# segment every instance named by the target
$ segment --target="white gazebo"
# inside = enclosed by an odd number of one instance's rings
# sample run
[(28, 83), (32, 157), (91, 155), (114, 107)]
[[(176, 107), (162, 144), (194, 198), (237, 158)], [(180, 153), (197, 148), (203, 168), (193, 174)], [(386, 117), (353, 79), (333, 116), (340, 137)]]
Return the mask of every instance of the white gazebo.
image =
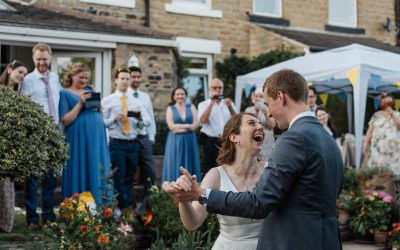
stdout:
[(367, 93), (385, 91), (392, 92), (399, 91), (400, 85), (400, 54), (390, 52), (356, 44), (351, 45), (342, 47), (322, 52), (299, 57), (237, 77), (236, 81), (235, 100), (236, 105), (240, 108), (242, 93), (243, 88), (248, 84), (258, 87), (262, 86), (266, 78), (276, 71), (283, 69), (291, 69), (303, 75), (307, 81), (315, 87), (318, 92), (331, 94), (346, 93), (348, 97), (353, 97), (353, 102), (348, 101), (349, 105), (354, 105), (354, 112), (352, 106), (348, 108), (350, 119), (354, 118), (355, 150), (355, 163), (358, 168), (361, 163), (361, 151)]

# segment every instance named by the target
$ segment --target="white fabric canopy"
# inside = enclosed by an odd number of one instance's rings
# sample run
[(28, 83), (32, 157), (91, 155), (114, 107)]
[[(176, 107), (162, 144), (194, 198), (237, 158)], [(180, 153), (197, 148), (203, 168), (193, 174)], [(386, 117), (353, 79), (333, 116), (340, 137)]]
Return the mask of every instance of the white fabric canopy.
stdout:
[[(291, 69), (303, 75), (307, 81), (312, 83), (319, 93), (328, 93), (333, 94), (343, 92), (353, 94), (354, 110), (355, 153), (356, 166), (359, 167), (361, 162), (361, 149), (363, 134), (367, 93), (385, 91), (392, 92), (399, 91), (395, 83), (400, 81), (400, 54), (385, 51), (357, 44), (347, 46), (299, 57), (237, 77), (236, 81), (235, 100), (236, 105), (240, 108), (242, 92), (246, 84), (250, 84), (258, 87), (262, 86), (266, 78), (276, 71), (283, 69)], [(353, 84), (349, 82), (348, 74), (353, 70), (355, 76)]]

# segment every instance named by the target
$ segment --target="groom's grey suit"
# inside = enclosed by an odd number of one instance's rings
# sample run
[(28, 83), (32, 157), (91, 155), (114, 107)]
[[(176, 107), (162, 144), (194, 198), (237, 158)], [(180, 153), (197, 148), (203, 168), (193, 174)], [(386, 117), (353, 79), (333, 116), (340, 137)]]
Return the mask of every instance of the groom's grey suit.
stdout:
[(273, 147), (273, 151), (264, 171), (253, 192), (227, 193), (213, 189), (209, 195), (207, 205), (207, 212), (251, 218), (265, 218), (260, 233), (258, 245), (258, 250), (334, 250), (341, 249), (336, 212), (336, 199), (341, 189), (343, 174), (343, 164), (340, 152), (335, 142), (315, 117), (305, 116), (296, 120), (290, 128), (280, 136)]

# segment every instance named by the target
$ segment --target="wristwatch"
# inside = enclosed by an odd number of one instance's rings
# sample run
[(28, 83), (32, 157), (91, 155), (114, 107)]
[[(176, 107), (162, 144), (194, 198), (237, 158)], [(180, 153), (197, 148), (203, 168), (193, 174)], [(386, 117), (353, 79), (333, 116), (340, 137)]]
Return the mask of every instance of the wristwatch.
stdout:
[(207, 205), (208, 200), (207, 195), (206, 189), (204, 189), (202, 195), (198, 198), (198, 202), (203, 206), (206, 207)]

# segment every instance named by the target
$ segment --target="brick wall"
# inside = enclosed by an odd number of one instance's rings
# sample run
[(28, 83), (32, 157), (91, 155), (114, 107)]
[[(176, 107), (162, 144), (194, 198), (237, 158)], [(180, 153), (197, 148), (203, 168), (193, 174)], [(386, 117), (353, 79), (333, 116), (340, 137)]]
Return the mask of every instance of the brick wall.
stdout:
[(129, 59), (134, 54), (139, 60), (142, 71), (142, 78), (143, 82), (141, 86), (141, 89), (149, 94), (152, 100), (154, 109), (158, 118), (164, 115), (167, 106), (170, 101), (170, 94), (173, 88), (176, 87), (177, 82), (176, 71), (177, 70), (176, 59), (173, 49), (164, 47), (146, 46), (119, 44), (118, 45), (114, 52), (113, 70), (112, 71), (114, 74), (115, 69), (119, 67), (126, 67)]

